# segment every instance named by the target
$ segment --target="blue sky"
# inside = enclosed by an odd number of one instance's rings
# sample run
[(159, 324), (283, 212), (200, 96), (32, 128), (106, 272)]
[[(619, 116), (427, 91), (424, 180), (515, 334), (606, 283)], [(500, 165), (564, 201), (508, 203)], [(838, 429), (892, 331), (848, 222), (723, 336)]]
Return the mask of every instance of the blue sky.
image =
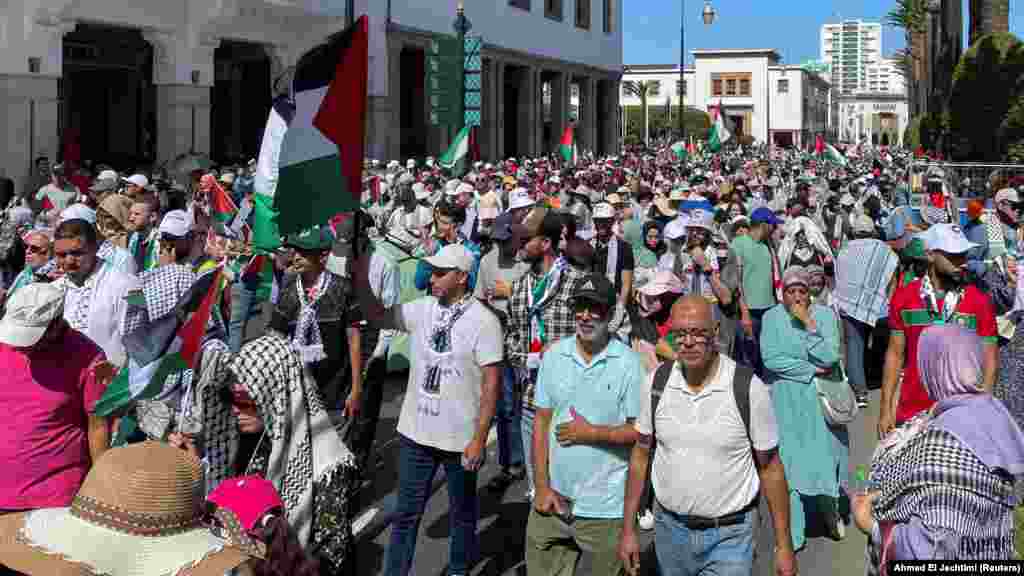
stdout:
[[(686, 6), (686, 42), (687, 62), (692, 63), (692, 50), (722, 48), (773, 48), (779, 51), (785, 64), (820, 58), (820, 28), (823, 24), (849, 18), (883, 22), (882, 52), (886, 57), (904, 45), (902, 31), (885, 25), (884, 16), (895, 4), (895, 0), (711, 0), (717, 15), (714, 24), (706, 27), (702, 21), (703, 0), (625, 0), (623, 4), (624, 64), (678, 64), (680, 39), (680, 14), (684, 1)], [(1018, 10), (1024, 8), (1024, 0), (1010, 0), (1010, 30), (1020, 35), (1024, 17)], [(964, 0), (964, 19), (968, 18), (967, 0)]]

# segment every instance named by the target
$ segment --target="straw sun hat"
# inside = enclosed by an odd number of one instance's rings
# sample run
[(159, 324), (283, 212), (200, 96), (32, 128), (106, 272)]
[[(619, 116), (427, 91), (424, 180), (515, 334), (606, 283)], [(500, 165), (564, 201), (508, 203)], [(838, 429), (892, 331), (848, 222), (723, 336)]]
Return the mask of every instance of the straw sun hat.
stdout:
[(250, 559), (247, 555), (215, 536), (203, 522), (204, 499), (200, 461), (184, 451), (162, 443), (145, 442), (125, 447), (109, 449), (92, 467), (70, 507), (42, 509), (0, 516), (0, 565), (31, 575), (74, 574), (101, 574), (109, 576), (187, 575), (192, 576), (220, 575)]

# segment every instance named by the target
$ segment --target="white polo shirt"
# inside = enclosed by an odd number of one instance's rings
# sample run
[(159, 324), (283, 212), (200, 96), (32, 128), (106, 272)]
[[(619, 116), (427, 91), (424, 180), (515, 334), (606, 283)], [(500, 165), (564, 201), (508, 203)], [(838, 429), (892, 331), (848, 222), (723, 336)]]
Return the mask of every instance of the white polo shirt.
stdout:
[[(720, 354), (716, 376), (699, 392), (693, 392), (687, 385), (678, 363), (667, 382), (654, 419), (657, 446), (655, 452), (652, 479), (657, 501), (666, 509), (678, 514), (715, 518), (739, 511), (753, 500), (759, 489), (759, 479), (744, 425), (735, 401), (732, 385), (736, 362)], [(778, 446), (778, 433), (769, 388), (754, 375), (750, 388), (750, 417), (752, 442), (758, 451), (768, 451)], [(640, 414), (634, 426), (641, 435), (652, 434), (651, 395), (654, 372), (644, 382)]]

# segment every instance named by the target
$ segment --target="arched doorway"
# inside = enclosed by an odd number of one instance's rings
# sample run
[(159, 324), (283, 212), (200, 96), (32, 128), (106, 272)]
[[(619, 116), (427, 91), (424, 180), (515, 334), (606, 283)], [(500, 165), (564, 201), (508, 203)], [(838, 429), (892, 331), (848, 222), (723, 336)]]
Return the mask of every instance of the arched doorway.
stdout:
[(153, 82), (153, 47), (142, 37), (141, 30), (84, 23), (63, 38), (63, 74), (59, 83), (61, 152), (62, 161), (68, 150), (78, 149), (82, 161), (89, 160), (125, 169), (152, 164), (155, 159), (156, 136), (155, 93)]
[(219, 163), (243, 163), (257, 156), (272, 101), (271, 87), (271, 62), (263, 46), (253, 43), (224, 40), (214, 52), (214, 85), (211, 96), (211, 155), (213, 160)]

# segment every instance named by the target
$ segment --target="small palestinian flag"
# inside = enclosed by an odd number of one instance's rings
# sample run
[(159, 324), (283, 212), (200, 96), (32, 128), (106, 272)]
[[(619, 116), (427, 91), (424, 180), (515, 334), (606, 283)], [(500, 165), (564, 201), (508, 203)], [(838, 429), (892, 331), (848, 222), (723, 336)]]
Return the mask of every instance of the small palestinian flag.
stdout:
[(566, 164), (575, 165), (577, 161), (578, 155), (574, 134), (574, 126), (570, 123), (565, 129), (561, 138), (560, 145), (560, 152), (563, 159)]

